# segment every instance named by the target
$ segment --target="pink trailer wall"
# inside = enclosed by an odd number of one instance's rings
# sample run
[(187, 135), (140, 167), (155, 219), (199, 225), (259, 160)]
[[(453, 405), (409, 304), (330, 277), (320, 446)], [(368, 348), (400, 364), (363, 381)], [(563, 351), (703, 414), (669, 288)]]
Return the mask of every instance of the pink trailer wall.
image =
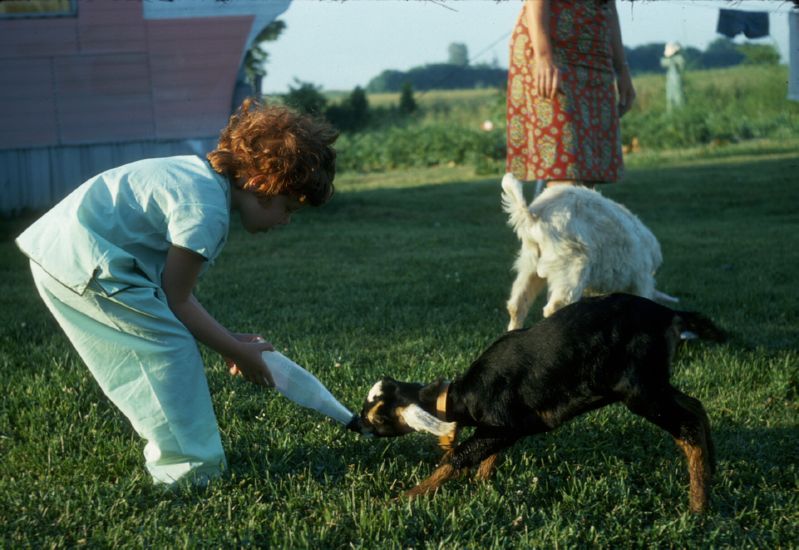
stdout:
[(208, 138), (216, 135), (229, 116), (236, 78), (254, 16), (238, 16), (159, 20), (144, 20), (141, 0), (77, 0), (77, 17), (0, 19), (0, 149), (62, 146), (147, 140)]

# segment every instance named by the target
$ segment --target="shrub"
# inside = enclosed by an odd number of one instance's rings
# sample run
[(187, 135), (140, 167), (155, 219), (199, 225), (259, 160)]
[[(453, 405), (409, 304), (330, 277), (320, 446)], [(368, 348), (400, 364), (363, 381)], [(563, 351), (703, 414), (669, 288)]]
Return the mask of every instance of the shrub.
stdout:
[(751, 65), (725, 69), (686, 72), (685, 78), (686, 106), (668, 115), (665, 111), (664, 78), (659, 75), (638, 78), (635, 83), (638, 95), (634, 109), (622, 119), (622, 141), (628, 144), (635, 136), (643, 148), (658, 149), (675, 149), (712, 143), (735, 142), (748, 139), (774, 136), (799, 132), (799, 104), (786, 99), (787, 67), (781, 66)]
[(413, 95), (413, 88), (410, 82), (405, 82), (402, 87), (399, 104), (399, 109), (401, 113), (408, 114), (412, 113), (417, 110), (417, 105)]
[(326, 109), (325, 116), (334, 126), (343, 131), (358, 131), (364, 128), (368, 124), (370, 116), (368, 99), (362, 87), (356, 86), (352, 93), (343, 101), (338, 104), (332, 105)]
[(364, 172), (389, 169), (453, 164), (458, 165), (471, 165), (485, 170), (487, 166), (498, 166), (498, 162), (504, 162), (505, 150), (503, 129), (490, 132), (473, 130), (442, 124), (427, 124), (405, 127), (397, 127), (351, 135), (342, 135), (337, 144), (338, 153), (337, 164), (339, 169)]
[(298, 110), (304, 113), (316, 116), (323, 115), (328, 101), (321, 91), (321, 87), (313, 84), (309, 82), (305, 82), (295, 79), (295, 86), (289, 86), (289, 92), (282, 97), (285, 104)]

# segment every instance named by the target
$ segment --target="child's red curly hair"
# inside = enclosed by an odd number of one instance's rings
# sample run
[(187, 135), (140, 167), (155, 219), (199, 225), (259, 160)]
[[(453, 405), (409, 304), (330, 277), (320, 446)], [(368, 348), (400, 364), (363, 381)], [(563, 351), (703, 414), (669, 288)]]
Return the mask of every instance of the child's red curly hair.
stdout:
[(284, 106), (272, 104), (263, 104), (249, 97), (230, 118), (226, 127), (222, 130), (216, 149), (207, 154), (207, 158), (216, 172), (228, 177), (232, 184), (242, 189), (266, 196), (282, 194), (293, 196), (301, 202), (317, 206), (325, 203), (332, 197), (334, 190), (335, 165), (336, 153), (332, 146), (339, 134), (329, 123), (295, 112)]

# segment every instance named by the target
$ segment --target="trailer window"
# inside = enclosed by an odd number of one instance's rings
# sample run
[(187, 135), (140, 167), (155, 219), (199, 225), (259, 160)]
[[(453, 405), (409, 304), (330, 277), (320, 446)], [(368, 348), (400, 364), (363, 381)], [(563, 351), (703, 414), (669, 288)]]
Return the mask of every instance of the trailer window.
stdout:
[(0, 18), (29, 17), (52, 17), (75, 16), (77, 12), (76, 0), (0, 0)]

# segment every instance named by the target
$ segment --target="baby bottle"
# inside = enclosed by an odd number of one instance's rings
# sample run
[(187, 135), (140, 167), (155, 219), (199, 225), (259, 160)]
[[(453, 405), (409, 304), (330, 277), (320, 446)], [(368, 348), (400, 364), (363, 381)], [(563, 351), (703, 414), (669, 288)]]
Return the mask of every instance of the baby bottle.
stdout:
[(327, 416), (348, 427), (357, 425), (356, 417), (348, 409), (338, 402), (326, 387), (313, 375), (277, 351), (267, 351), (262, 353), (262, 358), (266, 364), (278, 391), (292, 401), (304, 407), (313, 409)]

